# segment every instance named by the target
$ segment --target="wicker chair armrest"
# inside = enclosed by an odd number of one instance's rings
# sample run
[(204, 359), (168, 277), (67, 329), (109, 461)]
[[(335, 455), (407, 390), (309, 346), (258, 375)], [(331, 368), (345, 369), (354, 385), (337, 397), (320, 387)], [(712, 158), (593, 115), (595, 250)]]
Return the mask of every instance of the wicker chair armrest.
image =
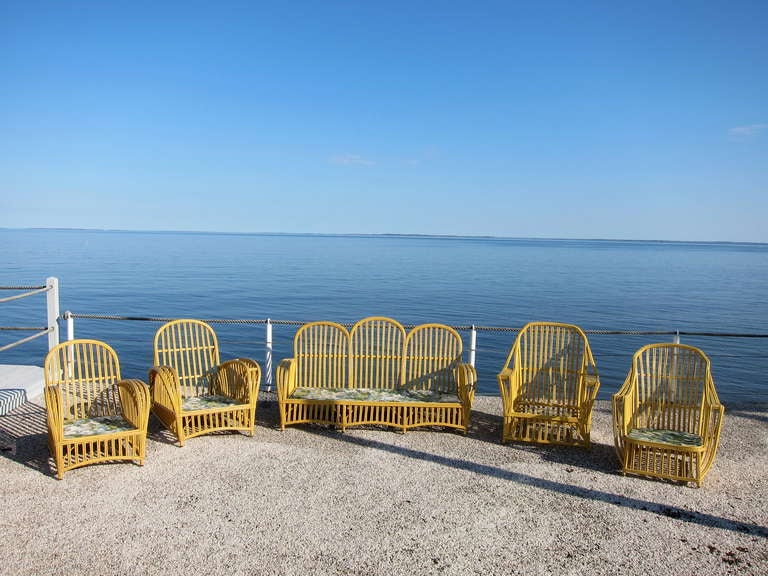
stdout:
[(62, 394), (60, 386), (45, 386), (44, 393), (47, 416), (47, 426), (51, 435), (58, 441), (63, 440), (63, 433)]
[(276, 379), (278, 396), (279, 400), (284, 401), (289, 397), (296, 387), (296, 364), (294, 359), (284, 359), (278, 364), (276, 371)]
[(636, 390), (634, 378), (631, 372), (627, 377), (622, 387), (612, 396), (614, 438), (615, 442), (615, 447), (620, 459), (622, 458), (621, 453), (623, 450), (625, 437), (629, 433), (633, 418), (632, 412)]
[(181, 413), (181, 393), (178, 375), (175, 369), (167, 366), (153, 366), (148, 373), (148, 378), (152, 402), (165, 408), (176, 414)]
[(506, 413), (511, 413), (514, 403), (519, 391), (518, 377), (516, 368), (512, 368), (506, 367), (497, 376), (505, 414)]
[(140, 430), (147, 431), (149, 413), (151, 402), (150, 391), (148, 385), (137, 379), (126, 379), (117, 383), (121, 404), (123, 417), (135, 427)]
[(249, 359), (239, 358), (224, 362), (216, 367), (213, 371), (210, 380), (210, 390), (212, 394), (219, 394), (233, 399), (242, 404), (250, 404), (256, 402), (261, 376), (260, 367), (256, 361)]
[(473, 403), (477, 385), (477, 373), (475, 367), (469, 364), (460, 363), (456, 369), (457, 394), (465, 407), (470, 409)]
[(717, 440), (720, 434), (723, 422), (723, 418), (725, 410), (722, 404), (705, 404), (704, 408), (702, 436), (706, 441)]
[(598, 375), (589, 373), (584, 376), (583, 400), (582, 404), (584, 408), (589, 409), (594, 404), (600, 387), (600, 380)]

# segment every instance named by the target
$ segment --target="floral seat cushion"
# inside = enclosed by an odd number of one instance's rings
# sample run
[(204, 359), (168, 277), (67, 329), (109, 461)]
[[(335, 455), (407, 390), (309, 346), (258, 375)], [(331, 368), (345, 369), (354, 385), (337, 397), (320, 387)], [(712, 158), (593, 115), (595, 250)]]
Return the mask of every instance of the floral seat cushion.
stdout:
[(222, 395), (202, 395), (182, 399), (182, 411), (194, 411), (221, 408), (225, 408), (230, 406), (239, 404), (236, 400)]
[(75, 420), (64, 423), (64, 438), (78, 438), (82, 437), (106, 434), (111, 434), (128, 431), (136, 430), (136, 428), (121, 416), (104, 416)]
[(699, 447), (703, 446), (702, 437), (696, 434), (671, 430), (642, 428), (644, 429), (632, 429), (627, 436), (629, 439), (642, 442), (648, 442), (685, 447)]
[(458, 396), (429, 390), (383, 389), (355, 388), (327, 388), (299, 387), (289, 396), (293, 399), (317, 400), (322, 401), (351, 401), (374, 402), (395, 402), (404, 403), (408, 402), (443, 403), (460, 403)]

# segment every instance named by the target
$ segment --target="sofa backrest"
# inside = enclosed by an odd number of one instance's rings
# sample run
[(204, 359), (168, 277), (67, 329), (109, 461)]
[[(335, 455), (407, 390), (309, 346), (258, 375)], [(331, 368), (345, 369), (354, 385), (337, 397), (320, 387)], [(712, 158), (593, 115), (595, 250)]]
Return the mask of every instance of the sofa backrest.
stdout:
[(348, 387), (349, 375), (349, 333), (345, 327), (339, 324), (331, 322), (313, 322), (304, 325), (298, 330), (294, 338), (294, 357), (296, 364), (297, 387), (334, 388), (343, 388)]
[(457, 390), (456, 375), (456, 367), (461, 363), (462, 355), (462, 340), (458, 333), (452, 328), (439, 324), (423, 324), (413, 328), (406, 336), (402, 386), (411, 390), (430, 390), (444, 393), (455, 394)]
[(418, 326), (407, 333), (402, 325), (393, 319), (382, 317), (369, 317), (359, 321), (349, 331), (342, 325), (331, 322), (312, 322), (300, 327), (294, 338), (294, 357), (296, 368), (296, 383), (297, 387), (338, 388), (349, 387), (362, 388), (427, 390), (455, 394), (457, 389), (455, 369), (462, 360), (462, 341), (458, 333), (450, 327), (439, 324), (426, 324)]
[(401, 385), (402, 377), (401, 373), (406, 332), (403, 326), (398, 322), (392, 319), (384, 317), (368, 317), (357, 322), (350, 331), (351, 387), (360, 388), (395, 389)]

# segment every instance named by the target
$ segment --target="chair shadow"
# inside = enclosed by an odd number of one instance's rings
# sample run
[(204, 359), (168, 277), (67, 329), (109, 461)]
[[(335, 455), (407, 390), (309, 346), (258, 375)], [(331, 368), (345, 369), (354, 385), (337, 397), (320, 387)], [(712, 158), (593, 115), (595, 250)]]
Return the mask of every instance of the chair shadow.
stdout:
[[(622, 508), (641, 511), (684, 522), (747, 534), (768, 539), (768, 527), (669, 505), (592, 488), (587, 488), (538, 477), (464, 459), (455, 458), (348, 434), (336, 433), (327, 429), (304, 427), (306, 432), (338, 441), (395, 454), (405, 458), (430, 462), (443, 466), (533, 487), (582, 499), (601, 502)], [(600, 444), (593, 447), (593, 456), (584, 460), (580, 459), (591, 453), (585, 450), (578, 454), (568, 454), (574, 450), (568, 447), (553, 447), (544, 450), (544, 457), (558, 463), (568, 466), (581, 467), (591, 470), (617, 474), (615, 466), (607, 464), (609, 453), (614, 454), (611, 446)], [(541, 446), (532, 446), (524, 449), (541, 450)]]
[(36, 404), (28, 402), (8, 413), (0, 417), (0, 435), (4, 441), (0, 443), (1, 448), (0, 454), (12, 461), (16, 462), (51, 478), (55, 477), (49, 451), (45, 408)]

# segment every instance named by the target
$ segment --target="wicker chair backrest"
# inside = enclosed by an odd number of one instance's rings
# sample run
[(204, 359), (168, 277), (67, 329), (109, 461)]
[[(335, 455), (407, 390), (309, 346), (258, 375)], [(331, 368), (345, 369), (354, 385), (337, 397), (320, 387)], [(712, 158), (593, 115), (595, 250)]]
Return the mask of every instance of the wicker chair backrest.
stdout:
[(671, 430), (699, 434), (701, 425), (701, 416), (706, 385), (710, 377), (710, 362), (706, 355), (699, 349), (683, 345), (669, 344), (653, 344), (640, 349), (633, 357), (633, 381), (636, 388), (635, 399), (636, 405), (633, 415), (632, 428), (646, 428)]
[(94, 417), (118, 415), (122, 413), (119, 395), (116, 384), (121, 380), (119, 361), (114, 350), (104, 342), (94, 340), (78, 339), (60, 344), (51, 350), (46, 357), (44, 365), (44, 378), (46, 386), (57, 386), (61, 389), (62, 408), (64, 421)]
[(169, 322), (156, 331), (154, 342), (154, 364), (160, 366), (168, 366), (174, 369), (178, 375), (182, 397), (192, 397), (209, 393), (209, 377), (212, 369), (220, 364), (219, 348), (216, 335), (211, 326), (202, 321), (190, 319), (183, 319)]
[(520, 402), (552, 404), (566, 406), (578, 406), (580, 402), (582, 376), (591, 357), (585, 335), (578, 327), (566, 324), (550, 323), (530, 323), (523, 328), (517, 338), (516, 356), (514, 360), (521, 375)]

